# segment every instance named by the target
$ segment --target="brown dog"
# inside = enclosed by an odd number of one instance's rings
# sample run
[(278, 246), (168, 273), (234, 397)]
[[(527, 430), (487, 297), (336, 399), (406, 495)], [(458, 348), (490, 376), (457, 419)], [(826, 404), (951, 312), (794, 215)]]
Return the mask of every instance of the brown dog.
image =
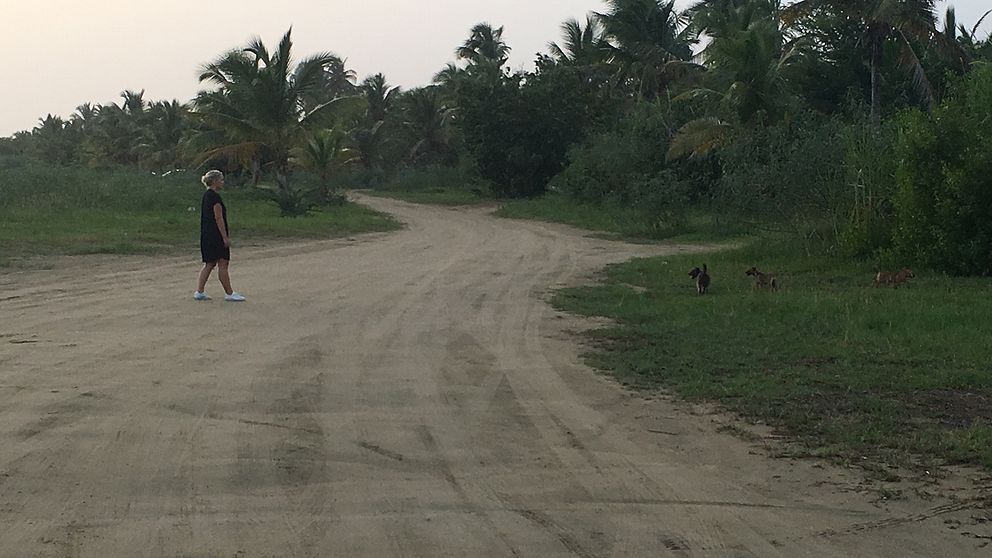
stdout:
[(907, 268), (897, 272), (887, 272), (879, 271), (876, 275), (873, 281), (873, 286), (878, 287), (882, 285), (890, 285), (897, 288), (900, 284), (904, 284), (910, 278), (914, 278), (915, 276), (911, 269)]
[(696, 281), (697, 294), (701, 295), (705, 294), (710, 284), (710, 278), (706, 264), (705, 263), (701, 271), (699, 267), (695, 267), (689, 272), (689, 276)]
[(771, 290), (777, 290), (778, 287), (777, 282), (773, 274), (760, 272), (757, 268), (753, 266), (744, 273), (747, 275), (753, 276), (755, 279), (754, 288), (767, 288)]

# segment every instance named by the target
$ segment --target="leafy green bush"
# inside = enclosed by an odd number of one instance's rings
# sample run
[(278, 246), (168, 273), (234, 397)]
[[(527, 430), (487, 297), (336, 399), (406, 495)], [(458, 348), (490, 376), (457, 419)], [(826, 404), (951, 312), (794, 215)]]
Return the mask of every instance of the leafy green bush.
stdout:
[(530, 197), (544, 194), (550, 179), (565, 166), (567, 150), (601, 119), (606, 118), (610, 107), (598, 91), (585, 87), (583, 74), (574, 68), (542, 66), (535, 74), (472, 76), (459, 83), (458, 96), (460, 126), (464, 133), (466, 145), (482, 176), (491, 183), (494, 195), (511, 197)]
[(891, 261), (892, 234), (895, 226), (895, 212), (892, 200), (895, 190), (895, 178), (897, 163), (895, 148), (897, 128), (888, 123), (879, 130), (875, 130), (868, 126), (851, 126), (846, 133), (846, 170), (847, 182), (853, 190), (853, 202), (850, 219), (840, 238), (841, 246), (847, 254), (861, 258), (875, 258), (888, 267), (898, 266), (899, 262)]
[(897, 173), (898, 190), (894, 199), (897, 217), (897, 227), (894, 237), (895, 250), (902, 257), (917, 264), (960, 275), (992, 272), (992, 66), (976, 66), (929, 117), (916, 111), (903, 114), (897, 152), (899, 167)]
[(845, 126), (839, 119), (819, 117), (810, 113), (805, 113), (790, 121), (764, 128), (751, 127), (739, 129), (719, 152), (723, 173), (717, 197), (724, 209), (764, 222), (788, 223), (793, 232), (800, 234), (807, 240), (826, 234), (835, 239), (848, 215), (853, 194), (845, 179)]
[(661, 101), (639, 103), (608, 130), (592, 136), (569, 152), (569, 165), (551, 180), (550, 187), (583, 202), (622, 204), (630, 204), (650, 212), (671, 213), (685, 207), (687, 203), (708, 197), (710, 186), (720, 174), (715, 159), (685, 160), (672, 164), (666, 163), (665, 154), (674, 132), (689, 116), (681, 105)]

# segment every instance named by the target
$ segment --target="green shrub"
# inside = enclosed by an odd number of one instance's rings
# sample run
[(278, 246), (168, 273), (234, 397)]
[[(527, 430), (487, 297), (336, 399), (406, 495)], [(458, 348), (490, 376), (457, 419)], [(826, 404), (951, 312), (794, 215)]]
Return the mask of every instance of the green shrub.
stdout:
[(895, 202), (897, 221), (894, 243), (896, 252), (907, 261), (959, 275), (992, 273), (992, 66), (977, 66), (952, 92), (951, 96), (928, 116), (918, 112), (905, 113), (900, 120), (901, 133), (897, 147), (898, 170)]
[(790, 121), (763, 128), (741, 128), (719, 151), (723, 174), (716, 197), (724, 210), (762, 222), (787, 223), (791, 231), (802, 236), (808, 243), (816, 236), (830, 243), (838, 235), (848, 215), (853, 195), (852, 189), (847, 185), (844, 168), (846, 127), (838, 118), (825, 119), (807, 112)]
[(690, 117), (685, 105), (661, 102), (639, 103), (609, 130), (593, 135), (570, 151), (568, 166), (550, 182), (550, 188), (586, 203), (633, 205), (645, 211), (674, 214), (691, 202), (709, 198), (711, 185), (720, 174), (715, 159), (685, 160), (670, 164), (666, 160), (665, 156), (674, 131)]
[[(848, 255), (860, 258), (884, 259), (891, 251), (895, 221), (895, 214), (892, 202), (895, 190), (895, 178), (897, 163), (895, 148), (897, 127), (887, 123), (879, 131), (867, 126), (851, 126), (846, 133), (846, 156), (845, 160), (847, 183), (852, 190), (853, 199), (850, 219), (840, 238), (841, 246)], [(880, 261), (887, 266), (898, 265), (896, 261)]]

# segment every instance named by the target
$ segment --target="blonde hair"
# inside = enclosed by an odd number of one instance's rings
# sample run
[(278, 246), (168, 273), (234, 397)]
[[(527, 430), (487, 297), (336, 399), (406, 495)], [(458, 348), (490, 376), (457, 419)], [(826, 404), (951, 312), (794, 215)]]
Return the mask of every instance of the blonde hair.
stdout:
[(207, 188), (217, 180), (217, 179), (222, 177), (223, 173), (220, 171), (215, 169), (209, 171), (202, 176), (201, 181)]

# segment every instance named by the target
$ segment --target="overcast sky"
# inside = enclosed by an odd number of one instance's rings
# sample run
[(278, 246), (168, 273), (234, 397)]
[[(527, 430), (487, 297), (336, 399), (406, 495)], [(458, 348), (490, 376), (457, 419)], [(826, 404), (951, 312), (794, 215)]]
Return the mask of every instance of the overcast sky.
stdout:
[[(230, 49), (244, 45), (252, 35), (258, 35), (273, 48), (283, 33), (292, 25), (296, 59), (324, 50), (343, 57), (360, 78), (382, 71), (390, 83), (408, 88), (427, 84), (435, 73), (455, 57), (453, 53), (475, 23), (486, 21), (505, 28), (504, 38), (513, 49), (510, 63), (514, 69), (530, 68), (537, 52), (545, 52), (547, 42), (559, 40), (559, 23), (572, 16), (581, 20), (588, 11), (604, 9), (601, 0), (201, 0), (99, 0), (0, 0), (0, 75), (5, 76), (0, 88), (0, 137), (35, 126), (39, 118), (49, 113), (67, 117), (80, 104), (117, 102), (122, 89), (146, 90), (146, 100), (190, 100), (199, 88), (195, 75), (198, 67)], [(953, 0), (960, 21), (972, 25), (989, 5), (989, 0)], [(983, 36), (992, 30), (992, 16), (985, 22)], [(692, 0), (679, 0), (682, 7)]]

